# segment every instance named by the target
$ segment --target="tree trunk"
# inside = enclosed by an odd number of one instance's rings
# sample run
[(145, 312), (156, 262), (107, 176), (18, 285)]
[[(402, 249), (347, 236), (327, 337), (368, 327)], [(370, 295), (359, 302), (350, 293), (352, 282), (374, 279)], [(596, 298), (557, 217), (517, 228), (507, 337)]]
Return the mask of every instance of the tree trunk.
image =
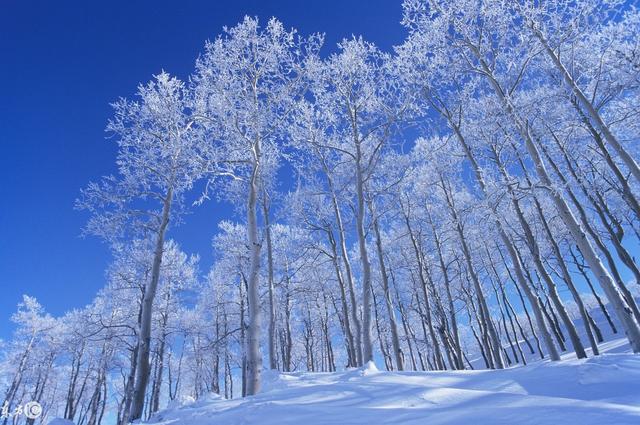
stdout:
[[(571, 189), (567, 186), (566, 191), (579, 214), (584, 227), (586, 231), (592, 238), (594, 242), (605, 257), (613, 275), (613, 280), (622, 294), (622, 299), (629, 308), (635, 323), (640, 323), (640, 309), (635, 301), (634, 297), (624, 283), (617, 269), (617, 265), (610, 252), (590, 223), (584, 208)], [(562, 183), (566, 185), (567, 181), (556, 164), (553, 159), (543, 146), (543, 152)], [(554, 137), (558, 145), (569, 168), (572, 172), (573, 168), (567, 154), (558, 142), (560, 142)], [(587, 260), (579, 244), (576, 244), (584, 260)], [(600, 285), (605, 291), (605, 295), (609, 296), (606, 289)], [(615, 304), (611, 302), (614, 306), (615, 311)], [(597, 279), (599, 275), (595, 275)], [(623, 329), (625, 325), (623, 321)]]
[(345, 269), (351, 304), (351, 320), (355, 329), (355, 345), (357, 366), (363, 365), (362, 356), (362, 327), (358, 313), (357, 300), (356, 302), (354, 279), (346, 244), (346, 239), (345, 230), (332, 178), (330, 174), (329, 168), (323, 157), (321, 161), (324, 173), (327, 179), (327, 183), (331, 194), (332, 205), (336, 221), (338, 227), (339, 241), (341, 255)]
[(573, 250), (570, 246), (569, 251), (579, 272), (587, 283), (603, 314), (607, 321), (613, 333), (617, 334), (617, 329), (599, 294), (596, 291), (583, 265), (579, 261)]
[(502, 349), (498, 334), (493, 324), (484, 294), (472, 261), (471, 253), (467, 243), (461, 223), (458, 217), (456, 209), (447, 184), (441, 174), (440, 181), (452, 217), (453, 223), (459, 237), (469, 274), (471, 276), (474, 287), (482, 321), (481, 325), (487, 330), (490, 341), (490, 353), (486, 353), (492, 356), (495, 367), (499, 369), (505, 368), (502, 356)]
[(357, 364), (357, 356), (355, 344), (351, 326), (344, 280), (338, 261), (338, 256), (335, 238), (334, 238), (332, 229), (330, 227), (327, 232), (332, 252), (331, 260), (335, 270), (340, 292), (341, 308), (343, 317), (345, 336), (347, 344), (347, 352), (348, 362), (347, 367), (355, 367)]
[[(515, 311), (512, 316), (513, 308), (508, 299), (499, 275), (493, 262), (493, 260), (485, 243), (485, 250), (489, 263), (491, 269), (495, 278), (501, 294), (498, 294), (498, 288), (494, 287), (496, 294), (496, 298), (499, 304), (500, 297), (502, 299), (502, 303), (506, 312), (506, 315), (509, 321), (515, 343), (516, 346), (523, 364), (526, 365), (526, 358), (519, 342), (514, 322), (513, 316), (515, 316)], [(517, 315), (515, 318), (521, 333), (522, 337), (529, 347), (532, 354), (534, 353), (533, 348), (526, 337), (522, 328), (517, 320)], [(509, 335), (503, 313), (503, 321), (506, 335)], [(514, 351), (514, 355), (517, 361), (518, 357)]]
[(265, 225), (265, 234), (267, 246), (268, 285), (269, 291), (269, 327), (268, 332), (269, 344), (269, 357), (270, 369), (274, 370), (278, 369), (276, 354), (276, 338), (275, 334), (276, 326), (276, 316), (274, 294), (274, 278), (273, 255), (269, 211), (267, 195), (266, 191), (263, 191), (263, 214)]
[[(591, 346), (594, 355), (599, 355), (599, 350), (593, 335), (592, 328), (587, 310), (581, 297), (574, 284), (563, 255), (545, 216), (541, 205), (535, 193), (533, 199), (536, 210), (546, 235), (561, 271), (563, 279), (570, 291), (574, 300), (577, 305), (583, 321), (583, 325)], [(527, 183), (532, 187), (532, 183), (522, 158), (518, 155), (517, 157), (520, 167), (523, 171)]]
[(254, 395), (259, 392), (261, 384), (262, 357), (260, 352), (261, 312), (259, 293), (259, 283), (261, 244), (258, 233), (257, 214), (257, 202), (259, 170), (261, 156), (259, 140), (254, 146), (253, 170), (249, 184), (249, 190), (247, 204), (247, 235), (250, 251), (250, 266), (247, 284), (247, 293), (249, 316), (247, 331), (246, 349), (247, 363), (247, 395)]
[(613, 172), (621, 187), (622, 191), (622, 196), (634, 212), (637, 218), (640, 219), (640, 205), (632, 191), (628, 181), (612, 157), (601, 136), (593, 126), (590, 120), (585, 116), (583, 111), (579, 107), (576, 101), (572, 99), (572, 103), (584, 122), (601, 152), (606, 162)]
[(366, 363), (373, 360), (373, 345), (371, 333), (371, 266), (366, 245), (365, 222), (364, 178), (362, 170), (360, 144), (356, 136), (356, 190), (357, 198), (356, 227), (360, 257), (362, 268), (362, 307), (363, 311), (362, 332), (362, 364)]
[[(404, 214), (405, 221), (413, 247), (418, 268), (418, 275), (420, 279), (419, 283), (425, 304), (425, 316), (430, 337), (432, 341), (433, 347), (435, 353), (438, 369), (444, 370), (444, 365), (442, 362), (442, 357), (440, 348), (433, 325), (433, 323), (427, 285), (428, 285), (427, 278), (425, 278), (426, 265), (423, 264), (423, 257), (417, 241), (413, 233), (410, 223), (409, 217), (407, 213)], [(423, 318), (421, 325), (424, 327), (425, 321)], [(412, 280), (413, 278), (413, 271), (412, 273)]]
[(164, 240), (166, 231), (169, 221), (171, 206), (173, 199), (173, 188), (170, 187), (164, 200), (162, 215), (159, 229), (156, 238), (156, 242), (150, 282), (144, 293), (140, 322), (139, 345), (137, 361), (135, 385), (129, 415), (129, 420), (133, 421), (141, 418), (144, 408), (145, 397), (150, 371), (149, 356), (150, 352), (153, 303), (156, 294), (160, 276), (160, 272), (164, 247)]
[[(511, 274), (510, 267), (504, 256), (500, 247), (496, 244), (496, 248), (499, 254), (509, 278), (517, 292), (535, 342), (536, 342), (536, 346), (541, 359), (544, 359), (544, 355), (539, 338), (528, 310), (522, 294), (523, 289), (518, 284)], [(546, 326), (537, 297), (536, 298), (525, 279), (524, 284), (528, 286), (525, 291), (527, 298), (531, 301), (532, 297), (536, 307), (537, 307), (540, 312), (540, 317), (534, 312), (537, 321), (542, 319), (542, 325), (544, 325), (550, 341), (550, 335)], [(520, 262), (517, 252), (512, 246), (514, 253)], [(513, 310), (513, 314), (516, 315), (515, 310)], [(524, 272), (521, 277), (524, 279)], [(532, 349), (531, 351), (532, 355), (534, 352)], [(522, 332), (523, 338), (525, 334)], [(546, 342), (546, 336), (545, 338), (545, 344)]]
[(381, 276), (385, 303), (389, 320), (392, 344), (397, 370), (402, 371), (404, 370), (403, 358), (401, 353), (396, 316), (394, 307), (391, 298), (391, 294), (389, 288), (388, 276), (384, 260), (384, 252), (379, 227), (378, 220), (373, 209), (372, 201), (369, 205), (373, 219), (373, 224), (376, 241), (376, 246)]
[(440, 266), (443, 275), (447, 297), (451, 326), (451, 330), (453, 335), (453, 342), (455, 353), (456, 367), (459, 371), (464, 369), (464, 363), (458, 328), (453, 299), (451, 291), (451, 283), (447, 266), (445, 263), (442, 249), (442, 245), (434, 223), (432, 219), (431, 212), (427, 210), (428, 219), (433, 233)]

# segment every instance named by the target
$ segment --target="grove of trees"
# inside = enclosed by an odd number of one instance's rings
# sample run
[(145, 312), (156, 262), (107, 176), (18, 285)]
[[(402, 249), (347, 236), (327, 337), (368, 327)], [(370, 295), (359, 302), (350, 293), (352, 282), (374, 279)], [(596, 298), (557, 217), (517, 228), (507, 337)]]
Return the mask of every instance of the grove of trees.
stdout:
[[(259, 393), (263, 371), (333, 371), (374, 361), (391, 370), (499, 369), (539, 359), (559, 361), (564, 353), (580, 358), (596, 355), (607, 338), (627, 338), (630, 350), (640, 354), (639, 266), (636, 257), (640, 240), (640, 12), (622, 0), (598, 0), (405, 0), (402, 6), (406, 40), (388, 52), (359, 37), (344, 40), (326, 54), (321, 34), (302, 35), (273, 18), (265, 23), (249, 17), (205, 45), (192, 74), (183, 80), (163, 72), (140, 86), (134, 98), (117, 100), (107, 130), (118, 145), (117, 172), (83, 188), (76, 206), (90, 217), (84, 232), (104, 239), (112, 253), (104, 287), (90, 305), (53, 318), (33, 297), (25, 296), (13, 318), (16, 336), (1, 345), (0, 393), (8, 410), (32, 400), (43, 404), (43, 415), (35, 424), (58, 416), (82, 425), (97, 425), (113, 419), (120, 425), (147, 418), (165, 407), (216, 393), (228, 399)], [(234, 217), (200, 230), (212, 234), (213, 267), (202, 271), (199, 254), (185, 253), (171, 232), (197, 208), (217, 208), (233, 205)], [(2, 425), (35, 422), (18, 415), (1, 419)]]

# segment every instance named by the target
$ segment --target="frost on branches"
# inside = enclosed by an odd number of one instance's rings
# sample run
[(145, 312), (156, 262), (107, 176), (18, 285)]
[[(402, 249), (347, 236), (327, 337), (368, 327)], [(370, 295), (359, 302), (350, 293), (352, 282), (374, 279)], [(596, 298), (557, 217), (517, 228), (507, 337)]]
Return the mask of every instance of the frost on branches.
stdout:
[[(49, 316), (35, 299), (25, 296), (14, 316), (16, 336), (2, 344), (1, 388), (8, 410), (33, 400), (43, 406), (39, 424), (54, 418), (90, 425), (147, 420), (163, 409), (201, 400), (212, 402), (260, 394), (264, 369), (269, 382), (279, 372), (334, 372), (357, 367), (368, 372), (357, 379), (375, 379), (373, 362), (388, 371), (430, 371), (507, 368), (547, 359), (561, 364), (597, 356), (612, 347), (640, 354), (639, 268), (635, 255), (640, 238), (640, 36), (640, 12), (624, 1), (566, 0), (540, 2), (493, 0), (406, 0), (402, 6), (406, 40), (388, 52), (357, 36), (344, 40), (329, 54), (322, 50), (322, 35), (302, 35), (273, 18), (264, 24), (249, 16), (206, 45), (185, 82), (162, 72), (140, 86), (134, 98), (118, 100), (106, 129), (118, 148), (115, 173), (83, 188), (76, 207), (89, 213), (85, 232), (103, 238), (113, 252), (103, 287), (91, 304), (58, 317)], [(233, 207), (225, 220), (199, 229), (212, 237), (211, 252), (185, 253), (174, 231), (193, 208), (220, 209)], [(213, 257), (211, 269), (200, 270), (199, 259)], [(35, 423), (17, 415), (12, 423)]]

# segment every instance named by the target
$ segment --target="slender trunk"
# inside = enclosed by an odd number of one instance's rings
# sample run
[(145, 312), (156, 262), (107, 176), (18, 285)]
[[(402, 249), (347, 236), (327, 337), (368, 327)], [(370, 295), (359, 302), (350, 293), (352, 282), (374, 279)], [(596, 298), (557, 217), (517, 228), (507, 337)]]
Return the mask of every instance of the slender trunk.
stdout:
[(511, 337), (507, 323), (507, 313), (504, 311), (507, 310), (506, 306), (503, 306), (503, 302), (501, 302), (501, 298), (499, 294), (498, 289), (495, 283), (492, 279), (489, 279), (491, 283), (496, 298), (496, 302), (499, 308), (501, 319), (502, 326), (508, 343), (513, 355), (516, 362), (519, 362), (520, 357), (516, 351), (516, 347), (523, 359), (524, 357), (517, 341), (517, 335), (514, 330), (513, 336), (515, 340), (515, 345)]
[[(417, 295), (417, 289), (415, 299), (418, 313), (421, 319), (420, 322), (423, 332), (424, 341), (426, 345), (430, 339), (432, 343), (434, 363), (431, 365), (427, 351), (427, 362), (430, 370), (446, 370), (446, 369), (433, 323), (431, 311), (431, 305), (429, 297), (426, 295), (428, 290), (426, 287), (426, 282), (422, 281), (425, 277), (421, 276), (421, 286), (423, 293), (423, 298), (425, 301), (425, 311), (423, 312), (421, 302)], [(421, 353), (418, 348), (418, 352), (424, 371), (424, 364)], [(415, 280), (412, 272), (412, 278), (415, 290)]]
[[(74, 355), (71, 367), (71, 375), (67, 391), (66, 406), (65, 404), (64, 418), (71, 420), (74, 418), (76, 409), (76, 386), (80, 371), (81, 361), (83, 357), (86, 342), (82, 340), (77, 351), (74, 351)], [(87, 374), (84, 381), (86, 384), (86, 378)]]
[[(485, 245), (485, 252), (486, 252), (490, 268), (497, 283), (497, 288), (494, 287), (496, 292), (496, 297), (498, 301), (502, 298), (502, 303), (511, 327), (516, 346), (524, 364), (526, 365), (526, 359), (519, 342), (514, 322), (514, 316), (522, 337), (529, 347), (531, 354), (535, 353), (534, 352), (533, 348), (526, 337), (522, 328), (518, 320), (514, 310), (507, 297), (506, 292), (495, 265), (494, 264), (493, 259), (486, 244)], [(508, 334), (505, 323), (505, 332)], [(498, 288), (499, 290), (499, 296), (498, 293)]]
[[(563, 255), (550, 227), (537, 196), (534, 193), (533, 199), (536, 211), (551, 247), (561, 271), (562, 277), (570, 291), (574, 300), (577, 305), (583, 321), (583, 325), (591, 346), (594, 355), (599, 355), (599, 350), (593, 335), (592, 329), (587, 310), (581, 297), (574, 283), (569, 271)], [(527, 183), (531, 186), (532, 182), (522, 159), (518, 154), (518, 160), (520, 167), (523, 171)]]
[[(635, 323), (640, 323), (640, 309), (635, 301), (634, 297), (624, 283), (617, 269), (617, 265), (610, 252), (590, 223), (584, 208), (571, 189), (567, 186), (566, 191), (579, 214), (583, 225), (586, 231), (591, 237), (596, 245), (605, 257), (613, 276), (613, 280), (622, 294), (622, 298), (624, 302), (629, 307), (632, 318)], [(566, 185), (567, 181), (558, 166), (543, 145), (543, 152), (562, 183)], [(551, 134), (559, 147), (570, 171), (576, 175), (568, 155), (557, 139), (554, 134)], [(577, 244), (583, 258), (588, 263), (581, 246)], [(607, 289), (600, 284), (608, 298), (609, 296)], [(597, 279), (598, 275), (594, 273)], [(626, 324), (622, 323), (624, 328)], [(615, 304), (611, 302), (614, 306), (615, 311)]]
[(240, 305), (240, 345), (243, 349), (241, 355), (241, 396), (244, 397), (247, 395), (247, 353), (246, 349), (247, 343), (247, 335), (246, 302), (246, 295), (247, 282), (244, 273), (240, 272), (241, 280), (239, 287)]
[(594, 355), (599, 355), (599, 350), (592, 331), (592, 327), (590, 322), (588, 313), (583, 301), (575, 286), (561, 253), (558, 245), (550, 229), (546, 219), (542, 214), (541, 208), (538, 212), (541, 222), (542, 223), (555, 256), (556, 256), (563, 278), (568, 287), (577, 306), (583, 322), (583, 326), (590, 343)]
[(433, 234), (440, 267), (444, 280), (449, 312), (449, 318), (451, 325), (451, 329), (453, 336), (453, 343), (455, 352), (456, 364), (456, 368), (460, 370), (464, 369), (464, 361), (463, 359), (459, 333), (455, 311), (455, 308), (451, 291), (451, 282), (447, 265), (445, 263), (442, 248), (442, 244), (431, 215), (431, 211), (427, 210), (428, 218)]
[(584, 122), (601, 152), (606, 162), (613, 172), (614, 175), (618, 181), (622, 190), (622, 196), (630, 207), (634, 212), (636, 217), (640, 219), (640, 205), (637, 199), (633, 193), (629, 184), (628, 180), (615, 162), (601, 137), (600, 133), (595, 129), (590, 121), (579, 107), (576, 101), (574, 99), (572, 103)]
[[(407, 318), (405, 312), (404, 307), (400, 298), (398, 289), (395, 281), (395, 277), (393, 271), (393, 267), (390, 270), (390, 275), (395, 294), (395, 298), (397, 302), (405, 337), (407, 341), (407, 345), (409, 349), (411, 361), (412, 361), (413, 370), (416, 370), (416, 365), (410, 338), (409, 333)], [(402, 363), (405, 364), (404, 359), (404, 354), (400, 348), (400, 354), (403, 360)]]
[(247, 328), (246, 350), (247, 364), (247, 395), (256, 395), (260, 390), (261, 382), (262, 360), (260, 349), (260, 339), (262, 320), (259, 291), (261, 244), (259, 236), (257, 218), (257, 201), (259, 182), (261, 154), (261, 146), (258, 139), (253, 146), (253, 169), (249, 183), (247, 205), (247, 237), (249, 245), (250, 255), (249, 275), (247, 281), (247, 294), (249, 317)]
[(136, 372), (136, 376), (132, 402), (129, 414), (129, 420), (133, 421), (141, 418), (144, 409), (145, 397), (150, 371), (149, 357), (150, 353), (153, 303), (156, 294), (160, 276), (160, 272), (163, 254), (165, 234), (169, 221), (171, 207), (173, 199), (173, 188), (170, 187), (164, 200), (163, 208), (160, 225), (157, 235), (150, 281), (145, 290), (142, 305), (139, 339), (138, 346), (139, 344)]
[(345, 334), (347, 345), (347, 352), (348, 362), (347, 367), (355, 367), (357, 364), (357, 357), (354, 339), (349, 316), (347, 299), (344, 280), (338, 261), (336, 242), (331, 227), (327, 231), (327, 232), (332, 252), (331, 260), (335, 270), (340, 292), (341, 308), (343, 317)]
[[(630, 252), (626, 249), (622, 243), (624, 232), (620, 223), (612, 214), (605, 200), (602, 195), (598, 190), (594, 190), (596, 198), (592, 202), (600, 219), (608, 234), (611, 242), (615, 249), (618, 256), (623, 263), (633, 274), (636, 283), (640, 284), (640, 270)], [(607, 221), (607, 217), (611, 218), (611, 222)]]
[(323, 308), (324, 316), (322, 322), (322, 328), (324, 336), (324, 343), (326, 348), (327, 358), (327, 369), (329, 372), (333, 372), (336, 370), (335, 365), (335, 361), (331, 338), (329, 327), (329, 310), (327, 306), (327, 295), (323, 286)]
[(268, 201), (266, 191), (263, 191), (262, 204), (263, 214), (265, 225), (265, 232), (267, 247), (268, 284), (269, 294), (269, 324), (268, 335), (269, 341), (268, 345), (269, 351), (269, 357), (270, 369), (274, 370), (278, 369), (276, 354), (276, 339), (275, 335), (276, 323), (276, 316), (274, 294), (274, 278), (273, 255)]
[(166, 332), (164, 329), (159, 348), (158, 349), (157, 368), (154, 381), (153, 389), (151, 397), (151, 405), (150, 412), (153, 413), (157, 412), (159, 410), (160, 398), (161, 391), (163, 378), (164, 366), (164, 355), (166, 344)]
[(362, 269), (362, 307), (363, 311), (362, 330), (362, 364), (373, 360), (373, 346), (371, 334), (371, 266), (366, 245), (365, 224), (365, 209), (364, 178), (361, 161), (361, 156), (360, 143), (356, 137), (356, 188), (357, 200), (356, 227), (360, 257)]
[(355, 333), (355, 343), (357, 366), (363, 365), (362, 358), (362, 328), (360, 319), (358, 313), (358, 308), (355, 293), (355, 287), (353, 274), (346, 244), (346, 235), (343, 221), (329, 167), (324, 158), (320, 157), (321, 162), (331, 196), (332, 207), (338, 228), (339, 242), (341, 256), (345, 269), (345, 273), (347, 280), (351, 305), (351, 319)]
[(376, 246), (381, 276), (385, 303), (389, 320), (392, 344), (396, 363), (397, 370), (401, 371), (404, 370), (403, 360), (399, 340), (397, 323), (394, 306), (393, 305), (389, 288), (388, 276), (384, 260), (384, 254), (379, 227), (378, 220), (374, 213), (372, 203), (370, 203), (371, 214), (373, 218), (373, 224), (376, 241)]
[[(405, 212), (405, 221), (413, 247), (418, 268), (418, 275), (420, 279), (420, 287), (425, 304), (425, 309), (427, 325), (432, 342), (437, 362), (438, 369), (444, 369), (444, 366), (441, 362), (442, 357), (439, 345), (433, 325), (427, 285), (427, 280), (425, 277), (425, 269), (426, 265), (423, 264), (422, 254), (415, 237), (411, 226), (408, 214)], [(424, 327), (424, 320), (422, 320), (422, 324)]]
[[(552, 131), (552, 136), (562, 155), (573, 178), (577, 181), (581, 191), (594, 207), (600, 220), (610, 236), (611, 241), (618, 255), (624, 264), (631, 270), (634, 275), (636, 282), (640, 283), (640, 271), (632, 257), (622, 244), (622, 240), (624, 231), (618, 220), (616, 221), (617, 227), (615, 231), (607, 219), (607, 216), (611, 217), (613, 222), (613, 217), (607, 205), (598, 188), (587, 188), (584, 180), (578, 172), (578, 166), (575, 162), (571, 160), (567, 151), (555, 134)], [(635, 200), (628, 185), (623, 186), (623, 196), (631, 206)], [(600, 136), (592, 127), (589, 127), (595, 140), (601, 148), (605, 150), (603, 154), (607, 158), (607, 153)], [(639, 211), (635, 213), (640, 217), (640, 206)], [(556, 169), (553, 163), (552, 168)], [(564, 181), (565, 177), (560, 177)], [(625, 194), (628, 190), (629, 194)], [(622, 179), (625, 183), (627, 181)]]
[(386, 346), (385, 339), (380, 326), (380, 322), (378, 310), (377, 299), (372, 287), (372, 296), (374, 315), (374, 320), (376, 331), (378, 338), (380, 349), (382, 355), (384, 360), (386, 370), (391, 371), (393, 370), (393, 363), (391, 359), (391, 355), (389, 354)]
[[(544, 358), (544, 354), (532, 320), (523, 297), (521, 288), (516, 282), (511, 273), (509, 265), (504, 256), (499, 246), (496, 246), (497, 250), (504, 265), (507, 275), (514, 286), (517, 292), (531, 331), (539, 354), (542, 360)], [(529, 293), (534, 299), (537, 307), (540, 308), (537, 297), (534, 296), (532, 291), (528, 291), (527, 296), (530, 300)], [(521, 334), (526, 341), (526, 338), (523, 331), (521, 327)], [(534, 353), (533, 349), (529, 343), (532, 355)], [(513, 314), (516, 315), (515, 310), (513, 310)], [(537, 314), (536, 316), (536, 322), (538, 319)]]
[(617, 329), (610, 316), (601, 298), (595, 289), (583, 265), (579, 262), (577, 257), (571, 247), (569, 247), (569, 252), (571, 255), (577, 268), (584, 279), (587, 283), (590, 289), (610, 327), (613, 333), (617, 334)]
[(286, 311), (285, 315), (286, 325), (286, 334), (285, 338), (286, 344), (286, 348), (285, 352), (286, 356), (287, 371), (291, 371), (291, 360), (293, 345), (291, 323), (291, 299), (290, 292), (287, 292), (286, 299)]
[[(598, 326), (595, 321), (591, 315), (591, 314), (587, 313), (590, 324), (595, 334), (596, 339), (598, 343), (600, 343), (604, 342), (604, 339), (602, 334)], [(594, 351), (594, 354), (598, 355), (599, 353), (600, 352), (596, 353)]]
[(470, 250), (467, 243), (461, 223), (458, 217), (454, 202), (443, 176), (440, 174), (440, 179), (441, 187), (445, 195), (445, 198), (450, 211), (454, 226), (458, 235), (466, 263), (467, 269), (473, 283), (480, 312), (480, 317), (482, 321), (482, 325), (487, 331), (490, 344), (490, 353), (486, 353), (492, 356), (493, 362), (496, 368), (500, 369), (504, 368), (501, 345), (497, 332), (493, 324), (485, 297), (478, 277), (473, 264)]
[[(473, 320), (471, 312), (471, 307), (473, 304), (472, 297), (465, 291), (467, 295), (466, 309), (468, 318), (468, 323), (473, 335), (480, 350), (481, 355), (487, 369), (492, 369), (491, 357), (488, 352), (488, 348), (485, 343), (478, 335), (473, 324)], [(475, 316), (477, 320), (478, 319), (476, 314)]]

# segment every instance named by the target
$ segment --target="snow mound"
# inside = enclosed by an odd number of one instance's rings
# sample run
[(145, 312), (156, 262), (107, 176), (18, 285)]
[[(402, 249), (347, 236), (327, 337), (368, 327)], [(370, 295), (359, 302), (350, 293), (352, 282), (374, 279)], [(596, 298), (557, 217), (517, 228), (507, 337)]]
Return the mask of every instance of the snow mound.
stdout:
[(362, 368), (335, 373), (285, 373), (265, 372), (263, 390), (259, 395), (242, 399), (227, 400), (211, 397), (186, 406), (160, 412), (151, 423), (158, 425), (242, 425), (249, 424), (272, 425), (359, 425), (390, 424), (422, 425), (459, 424), (490, 425), (579, 423), (583, 425), (617, 424), (622, 425), (640, 424), (640, 356), (631, 354), (609, 354), (584, 360), (571, 360), (553, 363), (546, 362), (498, 371), (392, 372), (378, 371), (373, 362)]
[(373, 361), (369, 361), (362, 369), (363, 376), (367, 376), (372, 375), (379, 372), (374, 362)]

